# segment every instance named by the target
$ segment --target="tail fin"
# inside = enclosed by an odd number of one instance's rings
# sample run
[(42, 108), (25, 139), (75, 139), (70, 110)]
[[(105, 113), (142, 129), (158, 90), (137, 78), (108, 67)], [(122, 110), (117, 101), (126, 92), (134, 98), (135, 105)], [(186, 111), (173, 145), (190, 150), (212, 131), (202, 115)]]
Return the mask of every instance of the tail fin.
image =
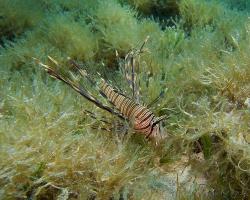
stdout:
[[(87, 79), (93, 87), (95, 87), (97, 91), (98, 91), (100, 95), (104, 97), (112, 106), (114, 106), (113, 102), (110, 101), (107, 97), (103, 91), (99, 86), (98, 83), (93, 80), (87, 72), (87, 71), (82, 69), (76, 62), (77, 61), (75, 61), (71, 59), (69, 59), (70, 64), (75, 68), (77, 69), (77, 70), (81, 75), (83, 77)], [(99, 73), (97, 73), (97, 74), (101, 80), (105, 82), (106, 84), (107, 82), (107, 81), (103, 79)], [(115, 92), (120, 94), (124, 96), (126, 96), (118, 90), (114, 89)], [(111, 86), (112, 88), (114, 87), (112, 86)]]
[[(115, 115), (122, 119), (125, 119), (123, 115), (122, 115), (118, 112), (104, 104), (97, 99), (89, 92), (82, 86), (63, 76), (54, 69), (48, 65), (44, 64), (39, 61), (39, 64), (43, 67), (44, 67), (47, 72), (52, 77), (56, 79), (60, 80), (65, 83), (76, 91), (85, 98), (96, 105), (98, 107), (109, 112), (110, 113)], [(48, 55), (49, 60), (53, 62), (54, 64), (58, 66), (58, 63), (54, 59), (49, 56)], [(81, 73), (84, 73), (82, 70)]]

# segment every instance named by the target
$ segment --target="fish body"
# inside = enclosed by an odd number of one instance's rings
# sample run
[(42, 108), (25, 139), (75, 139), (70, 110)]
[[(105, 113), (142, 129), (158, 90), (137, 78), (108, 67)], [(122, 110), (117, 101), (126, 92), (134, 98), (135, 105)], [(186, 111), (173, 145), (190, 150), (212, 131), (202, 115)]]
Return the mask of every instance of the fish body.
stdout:
[(159, 123), (161, 120), (161, 118), (156, 117), (147, 107), (135, 102), (133, 99), (129, 98), (113, 89), (104, 79), (101, 79), (100, 88), (107, 98), (124, 117), (128, 120), (135, 132), (141, 133), (142, 134), (146, 136), (144, 137), (150, 138), (154, 138), (160, 135), (160, 127)]
[[(88, 74), (86, 70), (82, 69), (74, 60), (69, 60), (71, 65), (79, 72), (82, 77), (86, 79), (98, 90), (101, 95), (107, 99), (110, 104), (112, 104), (112, 107), (104, 104), (89, 91), (88, 91), (84, 85), (82, 85), (68, 77), (66, 77), (61, 74), (54, 68), (40, 62), (38, 63), (43, 66), (50, 76), (61, 81), (65, 83), (72, 88), (86, 99), (93, 103), (98, 107), (118, 117), (122, 120), (128, 122), (131, 127), (135, 132), (143, 135), (147, 138), (154, 139), (157, 141), (162, 138), (161, 121), (167, 116), (156, 117), (152, 111), (147, 107), (143, 105), (139, 102), (139, 87), (136, 81), (136, 68), (139, 68), (138, 56), (142, 53), (145, 44), (148, 38), (147, 37), (139, 50), (130, 51), (125, 58), (124, 61), (125, 76), (129, 85), (133, 92), (132, 98), (128, 97), (124, 94), (113, 87), (106, 81), (100, 77), (100, 81), (96, 81), (91, 78)], [(47, 57), (52, 63), (58, 67), (58, 62), (49, 56)], [(93, 118), (98, 119), (93, 112), (87, 111), (87, 113)], [(158, 97), (152, 102), (154, 102), (160, 98)], [(101, 128), (103, 130), (109, 130), (111, 129)], [(118, 123), (119, 127), (122, 124)]]

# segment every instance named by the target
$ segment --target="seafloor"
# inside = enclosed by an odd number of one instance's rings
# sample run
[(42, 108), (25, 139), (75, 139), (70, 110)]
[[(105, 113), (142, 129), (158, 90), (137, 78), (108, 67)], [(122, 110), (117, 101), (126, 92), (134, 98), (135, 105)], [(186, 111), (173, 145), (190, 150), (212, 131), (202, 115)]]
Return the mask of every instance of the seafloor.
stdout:
[[(55, 199), (59, 200), (76, 199), (82, 200), (109, 199), (145, 199), (250, 199), (250, 14), (250, 0), (244, 0), (109, 0), (0, 0), (0, 192), (0, 199), (41, 199)], [(66, 77), (73, 77), (76, 82), (80, 83), (100, 101), (108, 106), (109, 102), (99, 95), (96, 85), (75, 75), (75, 71), (69, 64), (69, 58), (76, 61), (97, 82), (102, 77), (128, 97), (132, 98), (130, 89), (124, 76), (125, 58), (128, 53), (139, 48), (147, 36), (150, 36), (143, 50), (135, 59), (138, 67), (137, 74), (141, 104), (148, 105), (164, 91), (156, 103), (149, 108), (156, 116), (167, 115), (162, 125), (164, 138), (157, 145), (129, 128), (126, 135), (114, 127), (119, 123), (130, 125), (127, 121), (117, 119), (115, 115), (104, 111), (85, 99), (61, 82), (51, 78), (39, 63), (51, 65)], [(57, 61), (52, 63), (48, 56)], [(104, 123), (105, 119), (112, 123)]]

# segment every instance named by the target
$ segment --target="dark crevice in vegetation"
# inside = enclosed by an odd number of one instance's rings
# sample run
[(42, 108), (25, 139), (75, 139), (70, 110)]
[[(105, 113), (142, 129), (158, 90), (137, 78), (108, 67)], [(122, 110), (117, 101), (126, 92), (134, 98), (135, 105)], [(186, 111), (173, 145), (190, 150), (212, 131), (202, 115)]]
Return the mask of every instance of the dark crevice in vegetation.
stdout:
[(175, 24), (173, 20), (174, 19), (175, 21), (180, 18), (179, 1), (177, 0), (168, 0), (146, 1), (142, 5), (140, 1), (132, 0), (131, 1), (127, 1), (127, 4), (131, 5), (132, 7), (138, 11), (140, 17), (138, 18), (142, 19), (147, 18), (151, 18), (156, 21), (158, 22), (162, 29), (163, 31), (168, 26), (173, 27)]
[(250, 11), (250, 2), (247, 0), (234, 0), (236, 1), (229, 0), (225, 0), (225, 2), (224, 2), (229, 8), (233, 10), (244, 11), (249, 13)]

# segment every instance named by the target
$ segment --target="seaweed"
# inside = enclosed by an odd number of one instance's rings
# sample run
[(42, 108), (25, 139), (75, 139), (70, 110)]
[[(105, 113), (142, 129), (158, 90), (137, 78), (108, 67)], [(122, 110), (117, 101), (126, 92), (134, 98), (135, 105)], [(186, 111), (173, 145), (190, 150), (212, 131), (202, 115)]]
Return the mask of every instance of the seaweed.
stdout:
[[(190, 0), (172, 1), (121, 1), (117, 0), (97, 1), (46, 1), (28, 0), (25, 4), (21, 1), (12, 0), (0, 2), (0, 74), (0, 199), (7, 199), (234, 199), (248, 199), (250, 195), (249, 189), (250, 173), (249, 125), (250, 71), (249, 61), (250, 35), (249, 7), (246, 0), (236, 6), (236, 1), (225, 0), (221, 1)], [(141, 72), (138, 77), (141, 82), (141, 91), (145, 105), (153, 101), (161, 92), (165, 91), (158, 103), (152, 108), (156, 114), (169, 116), (163, 125), (167, 137), (156, 148), (141, 137), (131, 133), (121, 139), (116, 133), (90, 129), (90, 125), (96, 123), (81, 110), (88, 108), (98, 116), (112, 117), (81, 98), (62, 84), (48, 77), (32, 58), (37, 58), (46, 64), (48, 54), (62, 64), (61, 71), (68, 73), (67, 58), (75, 59), (95, 77), (97, 71), (111, 81), (114, 86), (126, 88), (119, 69), (117, 52), (120, 60), (132, 49), (138, 46), (148, 34), (150, 38), (146, 46), (147, 50), (140, 58)]]

